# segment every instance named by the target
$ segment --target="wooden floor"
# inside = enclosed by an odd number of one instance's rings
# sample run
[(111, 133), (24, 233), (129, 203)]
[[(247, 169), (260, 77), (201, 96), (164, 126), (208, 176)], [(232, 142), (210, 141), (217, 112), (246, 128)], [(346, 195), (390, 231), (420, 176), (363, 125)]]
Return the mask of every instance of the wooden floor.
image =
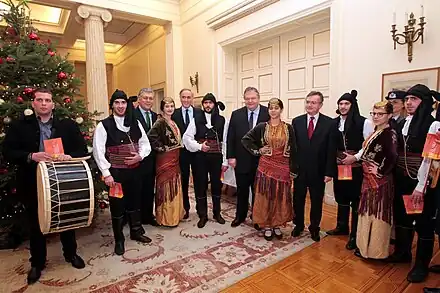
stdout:
[[(237, 283), (222, 292), (253, 293), (265, 292), (272, 293), (305, 292), (311, 293), (322, 292), (336, 292), (340, 293), (357, 292), (391, 293), (396, 292), (423, 292), (423, 287), (440, 287), (440, 275), (430, 274), (429, 278), (424, 284), (409, 284), (406, 280), (406, 275), (410, 269), (410, 265), (395, 265), (361, 260), (345, 249), (346, 236), (327, 236), (316, 243), (272, 266), (249, 277)], [(325, 206), (323, 214), (322, 227), (324, 231), (334, 228), (336, 220), (336, 209), (332, 206)], [(432, 263), (440, 264), (440, 252), (438, 248), (438, 242), (436, 242), (435, 253)]]

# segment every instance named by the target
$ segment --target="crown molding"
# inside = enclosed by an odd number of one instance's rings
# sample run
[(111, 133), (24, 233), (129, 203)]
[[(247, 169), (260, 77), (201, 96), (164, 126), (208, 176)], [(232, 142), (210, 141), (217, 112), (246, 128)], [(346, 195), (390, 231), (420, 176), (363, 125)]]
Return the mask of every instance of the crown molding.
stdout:
[(247, 0), (225, 11), (206, 21), (209, 28), (216, 30), (247, 16), (260, 10), (268, 6), (280, 1), (281, 0)]

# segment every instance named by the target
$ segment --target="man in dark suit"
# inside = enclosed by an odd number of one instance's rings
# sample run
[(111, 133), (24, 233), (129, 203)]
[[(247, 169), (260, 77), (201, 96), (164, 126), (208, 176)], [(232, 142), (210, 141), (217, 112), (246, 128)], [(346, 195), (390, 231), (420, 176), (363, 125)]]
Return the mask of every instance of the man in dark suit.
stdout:
[(311, 200), (310, 223), (309, 230), (314, 241), (320, 241), (319, 235), (325, 186), (327, 182), (331, 181), (336, 167), (336, 148), (331, 138), (331, 131), (334, 127), (334, 123), (333, 119), (318, 112), (322, 107), (324, 98), (321, 92), (311, 91), (306, 98), (306, 114), (294, 118), (292, 122), (296, 135), (298, 149), (299, 169), (299, 173), (294, 185), (294, 197), (293, 206), (295, 214), (295, 227), (291, 235), (295, 237), (299, 236), (304, 229), (304, 218), (305, 200), (308, 188), (310, 194)]
[[(181, 103), (182, 106), (176, 109), (172, 116), (172, 120), (177, 124), (182, 138), (187, 129), (191, 121), (193, 120), (196, 113), (201, 112), (201, 110), (197, 109), (192, 106), (193, 100), (193, 92), (189, 89), (182, 89), (179, 94)], [(195, 153), (192, 153), (185, 148), (182, 148), (180, 154), (180, 162), (181, 174), (183, 197), (185, 213), (184, 220), (189, 218), (190, 203), (188, 194), (190, 174), (190, 169), (194, 171), (195, 157)]]
[(243, 136), (260, 122), (267, 122), (269, 118), (267, 107), (260, 105), (260, 96), (258, 90), (253, 87), (247, 87), (244, 92), (244, 96), (245, 106), (232, 112), (227, 135), (227, 154), (228, 164), (234, 169), (235, 173), (237, 188), (237, 199), (236, 216), (230, 226), (236, 227), (245, 221), (249, 207), (249, 188), (251, 187), (253, 199), (254, 197), (254, 181), (258, 164), (258, 157), (255, 157), (244, 148), (241, 142)]
[[(87, 152), (86, 144), (82, 136), (78, 125), (70, 119), (60, 119), (53, 115), (54, 103), (52, 99), (52, 93), (46, 89), (37, 89), (34, 93), (34, 100), (32, 104), (35, 113), (30, 112), (31, 115), (27, 115), (12, 123), (3, 142), (3, 155), (7, 161), (18, 166), (17, 177), (17, 193), (22, 196), (26, 207), (29, 222), (30, 238), (31, 269), (27, 278), (28, 284), (32, 284), (38, 281), (46, 264), (46, 240), (40, 229), (38, 214), (37, 182), (36, 178), (37, 166), (39, 162), (49, 162), (55, 160), (52, 156), (45, 152), (44, 141), (53, 138), (61, 138), (65, 154), (59, 156), (56, 160), (69, 160), (73, 157), (84, 157)], [(85, 263), (77, 254), (77, 246), (75, 234), (75, 230), (68, 230), (60, 233), (60, 238), (63, 248), (64, 259), (76, 268), (81, 269), (85, 267)]]
[[(141, 206), (142, 224), (149, 224), (153, 226), (158, 226), (153, 213), (154, 201), (155, 175), (155, 164), (156, 156), (153, 150), (141, 163), (140, 169), (142, 181), (141, 201), (142, 200)], [(154, 99), (154, 91), (150, 88), (144, 88), (139, 91), (137, 98), (138, 106), (134, 112), (138, 121), (139, 121), (147, 134), (150, 129), (157, 119), (157, 114), (152, 110)]]
[(393, 106), (393, 122), (391, 126), (395, 127), (399, 124), (404, 120), (406, 116), (405, 105), (405, 100), (406, 92), (404, 91), (397, 90), (393, 91), (390, 91), (386, 97), (384, 98), (387, 99)]

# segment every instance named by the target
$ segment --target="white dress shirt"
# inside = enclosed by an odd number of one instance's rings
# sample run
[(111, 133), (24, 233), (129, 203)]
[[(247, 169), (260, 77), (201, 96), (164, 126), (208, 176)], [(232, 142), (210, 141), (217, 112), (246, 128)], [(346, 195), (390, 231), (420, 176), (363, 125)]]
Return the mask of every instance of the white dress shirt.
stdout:
[(402, 134), (403, 136), (407, 136), (408, 134), (409, 129), (413, 116), (414, 115), (408, 115), (406, 118), (405, 123), (402, 130)]
[[(93, 144), (93, 155), (99, 169), (104, 177), (107, 177), (111, 175), (109, 170), (111, 165), (105, 157), (106, 149), (107, 133), (101, 121), (97, 126), (94, 133)], [(140, 122), (137, 121), (139, 127), (142, 135), (138, 142), (139, 148), (139, 156), (143, 159), (149, 155), (151, 151), (151, 147), (147, 136)], [(115, 122), (118, 129), (126, 133), (130, 131), (130, 127), (124, 126), (124, 120), (125, 116), (122, 117), (114, 115)]]
[[(201, 151), (202, 147), (202, 144), (201, 144), (195, 140), (196, 129), (195, 120), (193, 119), (190, 123), (188, 127), (183, 136), (182, 140), (185, 147), (185, 148), (191, 152), (194, 152)], [(209, 129), (213, 127), (211, 123), (211, 114), (205, 112), (206, 122), (207, 120), (206, 127)], [(226, 122), (223, 133), (218, 135), (223, 135), (223, 139), (227, 134), (227, 127)], [(223, 148), (224, 149), (226, 148), (222, 147), (222, 150), (224, 157), (225, 155)]]
[[(425, 193), (425, 187), (427, 184), (430, 166), (432, 159), (426, 158), (424, 158), (420, 167), (419, 168), (417, 176), (418, 182), (418, 183), (415, 189), (421, 193)], [(428, 132), (429, 134), (433, 134), (437, 133), (440, 129), (440, 122), (438, 121), (434, 121), (431, 125)]]
[[(374, 125), (371, 120), (367, 119), (364, 120), (363, 131), (363, 137), (365, 141), (374, 131)], [(341, 116), (341, 117), (338, 130), (343, 133), (345, 124), (346, 119)], [(359, 160), (360, 160), (364, 150), (362, 148), (361, 150), (360, 150), (354, 155), (358, 161)]]

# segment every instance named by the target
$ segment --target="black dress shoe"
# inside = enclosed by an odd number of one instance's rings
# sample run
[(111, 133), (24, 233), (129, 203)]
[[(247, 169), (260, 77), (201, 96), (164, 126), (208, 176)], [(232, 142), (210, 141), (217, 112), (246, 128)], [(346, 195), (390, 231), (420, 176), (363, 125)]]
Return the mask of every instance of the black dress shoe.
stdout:
[(348, 227), (343, 227), (337, 226), (336, 228), (326, 232), (327, 234), (332, 236), (341, 235), (349, 235), (349, 232)]
[(424, 287), (423, 290), (424, 293), (440, 293), (440, 288), (432, 288)]
[(255, 229), (258, 231), (262, 230), (261, 229), (259, 225), (257, 224), (252, 225), (254, 226), (254, 230)]
[(311, 238), (313, 241), (318, 242), (320, 241), (320, 236), (319, 231), (313, 231), (315, 232), (311, 232)]
[(38, 281), (41, 276), (41, 269), (35, 267), (31, 267), (30, 271), (28, 272), (27, 281), (28, 285), (34, 284), (34, 283)]
[(412, 259), (412, 255), (403, 253), (394, 252), (394, 253), (389, 256), (385, 261), (389, 263), (411, 263)]
[(115, 253), (117, 255), (122, 255), (126, 252), (125, 251), (124, 241), (119, 241), (115, 242), (114, 254)]
[(218, 215), (214, 215), (213, 219), (214, 218), (219, 224), (225, 224), (225, 221), (223, 217), (219, 214)]
[(206, 224), (208, 222), (208, 218), (207, 217), (203, 217), (201, 218), (200, 218), (197, 224), (198, 228), (203, 228)]
[(295, 237), (299, 237), (304, 230), (304, 228), (299, 228), (295, 227), (291, 233), (292, 236)]
[(71, 263), (74, 268), (79, 269), (83, 269), (85, 267), (85, 263), (83, 259), (79, 256), (76, 253), (73, 257), (69, 258), (65, 258), (66, 262)]
[(346, 245), (346, 249), (348, 250), (352, 250), (357, 248), (356, 242), (356, 238), (354, 237), (350, 237), (349, 240)]
[(359, 248), (355, 248), (354, 255), (360, 258), (365, 259), (360, 252)]
[(143, 243), (150, 243), (153, 241), (148, 237), (144, 235), (138, 234), (136, 235), (132, 235), (129, 237), (133, 240)]
[(434, 265), (430, 267), (429, 270), (431, 272), (436, 273), (440, 273), (440, 265)]
[(244, 221), (238, 219), (234, 219), (231, 224), (231, 227), (236, 227), (242, 224)]
[(150, 222), (149, 220), (147, 224), (151, 225), (152, 226), (157, 226), (155, 227), (160, 226), (157, 222), (155, 218), (154, 218), (150, 220)]
[(186, 211), (184, 216), (183, 219), (188, 219), (189, 217), (189, 211)]

